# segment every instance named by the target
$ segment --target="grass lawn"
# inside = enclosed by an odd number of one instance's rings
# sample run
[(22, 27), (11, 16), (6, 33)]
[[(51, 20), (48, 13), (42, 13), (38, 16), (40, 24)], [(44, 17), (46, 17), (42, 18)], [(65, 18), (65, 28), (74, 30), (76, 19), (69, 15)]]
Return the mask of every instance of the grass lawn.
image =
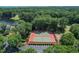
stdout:
[(71, 26), (66, 26), (65, 31), (66, 32), (68, 32), (69, 31)]
[(15, 15), (17, 16), (11, 18), (11, 19), (17, 21), (15, 20), (20, 20), (19, 15)]

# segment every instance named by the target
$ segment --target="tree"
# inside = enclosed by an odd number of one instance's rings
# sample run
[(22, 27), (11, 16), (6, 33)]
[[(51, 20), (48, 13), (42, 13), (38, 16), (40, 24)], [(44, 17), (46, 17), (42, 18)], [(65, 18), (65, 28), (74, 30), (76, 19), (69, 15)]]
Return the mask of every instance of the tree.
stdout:
[(45, 49), (44, 48), (43, 52), (48, 53), (53, 53), (53, 47), (49, 47)]
[(74, 41), (73, 47), (77, 49), (79, 53), (79, 40), (75, 40), (75, 43)]
[(52, 18), (48, 15), (43, 15), (41, 16), (37, 15), (39, 16), (35, 17), (32, 23), (34, 28), (40, 30), (46, 30), (48, 27), (50, 23), (50, 21)]
[(0, 33), (4, 33), (6, 26), (5, 24), (1, 23), (0, 24)]
[(22, 12), (20, 15), (21, 19), (22, 19), (27, 22), (31, 22), (35, 16), (35, 13), (29, 12)]
[(73, 34), (70, 32), (65, 32), (62, 37), (60, 41), (62, 43), (60, 44), (67, 45), (73, 45), (75, 40), (74, 34)]
[(73, 21), (73, 23), (79, 23), (79, 14), (75, 14)]
[(78, 52), (75, 48), (71, 46), (59, 45), (54, 45), (56, 46), (49, 47), (44, 50), (45, 53), (74, 53)]
[(4, 45), (4, 40), (5, 42), (4, 37), (4, 35), (3, 37), (0, 33), (0, 53), (4, 52), (4, 46), (3, 48)]
[(11, 32), (11, 34), (10, 32), (8, 36), (7, 34), (7, 40), (9, 44), (9, 45), (19, 47), (20, 44), (18, 43), (22, 42), (22, 39), (20, 34), (19, 33), (19, 32), (14, 33), (16, 32)]
[(22, 21), (24, 20), (20, 20), (16, 22), (16, 26), (15, 26), (18, 32), (19, 31), (24, 39), (25, 37), (26, 39), (26, 35), (28, 35), (32, 29), (32, 24), (28, 22)]
[(74, 24), (72, 25), (71, 26), (70, 31), (72, 32), (77, 39), (79, 39), (79, 24)]
[(65, 17), (60, 17), (62, 18), (58, 18), (58, 27), (60, 28), (61, 32), (64, 32), (64, 28), (67, 27), (65, 26), (69, 24), (69, 19)]
[(21, 47), (23, 45), (21, 35), (20, 36), (19, 32), (14, 33), (16, 32), (11, 32), (10, 34), (9, 32), (9, 36), (8, 34), (6, 38), (9, 45), (6, 47), (6, 51), (4, 51), (10, 53), (13, 52), (18, 52), (19, 51), (19, 47)]
[(28, 48), (19, 52), (23, 53), (36, 53), (36, 50), (32, 48)]
[(48, 27), (48, 30), (55, 32), (56, 32), (57, 28), (58, 20), (58, 18), (52, 18), (50, 21), (50, 23)]

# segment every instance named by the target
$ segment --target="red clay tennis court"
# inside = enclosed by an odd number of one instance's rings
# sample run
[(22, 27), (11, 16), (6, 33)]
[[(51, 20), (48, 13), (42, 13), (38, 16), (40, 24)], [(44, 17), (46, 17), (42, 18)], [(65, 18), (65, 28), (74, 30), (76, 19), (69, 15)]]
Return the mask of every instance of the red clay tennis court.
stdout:
[(29, 37), (28, 42), (28, 44), (55, 44), (56, 43), (55, 36), (53, 33), (43, 32), (38, 33), (34, 32), (32, 32)]

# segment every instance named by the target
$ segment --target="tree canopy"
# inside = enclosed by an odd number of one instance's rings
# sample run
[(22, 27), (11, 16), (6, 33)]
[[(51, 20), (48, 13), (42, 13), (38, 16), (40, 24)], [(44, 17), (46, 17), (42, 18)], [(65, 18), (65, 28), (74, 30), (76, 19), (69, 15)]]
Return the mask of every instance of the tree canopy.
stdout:
[[(5, 48), (5, 50), (9, 50), (6, 52), (19, 52), (18, 49), (19, 51), (19, 47), (24, 47), (22, 46), (21, 45), (28, 41), (29, 34), (34, 31), (46, 31), (50, 33), (50, 32), (56, 34), (62, 34), (61, 40), (59, 40), (61, 44), (62, 45), (56, 45), (52, 47), (49, 47), (43, 51), (46, 52), (53, 52), (51, 53), (55, 52), (57, 53), (64, 52), (62, 53), (66, 52), (70, 53), (71, 52), (77, 52), (75, 48), (74, 50), (75, 46), (79, 52), (79, 46), (78, 48), (79, 42), (79, 8), (77, 7), (22, 7), (10, 8), (6, 8), (0, 7), (0, 52), (3, 52), (4, 48), (4, 45), (5, 41), (9, 44), (8, 48)], [(21, 52), (27, 52), (29, 53), (36, 52), (36, 50), (32, 48), (29, 48)], [(10, 51), (11, 50), (13, 51)]]
[(4, 44), (4, 40), (5, 42), (4, 36), (0, 34), (0, 53), (4, 52), (4, 46), (3, 48)]
[(64, 33), (60, 41), (62, 43), (60, 44), (67, 45), (73, 45), (75, 40), (77, 39), (75, 38), (73, 33), (69, 32), (65, 32), (67, 33)]
[(79, 39), (79, 24), (74, 24), (72, 25), (71, 26), (70, 31), (72, 32), (77, 39)]
[(73, 53), (78, 52), (76, 48), (75, 50), (75, 48), (71, 46), (61, 45), (54, 45), (56, 46), (49, 47), (46, 49), (44, 49), (44, 52), (47, 53)]

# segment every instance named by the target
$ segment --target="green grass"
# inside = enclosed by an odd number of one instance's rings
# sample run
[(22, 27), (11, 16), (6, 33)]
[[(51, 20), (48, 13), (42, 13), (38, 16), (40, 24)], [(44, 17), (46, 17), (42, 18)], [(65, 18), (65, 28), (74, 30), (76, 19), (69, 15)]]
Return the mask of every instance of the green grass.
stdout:
[(71, 26), (66, 26), (65, 31), (66, 32), (68, 32), (69, 31)]
[(16, 21), (19, 20), (20, 20), (19, 15), (15, 15), (17, 16), (11, 18), (11, 19)]

